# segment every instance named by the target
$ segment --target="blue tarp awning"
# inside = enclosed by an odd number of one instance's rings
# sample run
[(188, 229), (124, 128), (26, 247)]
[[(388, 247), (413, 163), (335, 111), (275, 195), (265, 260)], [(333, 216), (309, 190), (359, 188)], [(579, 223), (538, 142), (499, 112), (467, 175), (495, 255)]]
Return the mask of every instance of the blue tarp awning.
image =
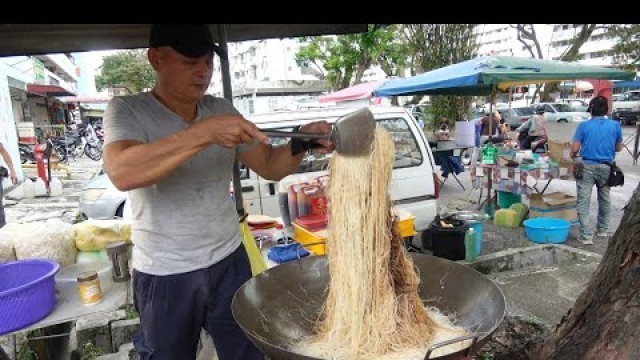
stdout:
[(613, 87), (616, 88), (640, 88), (640, 80), (633, 80), (631, 81), (622, 81), (614, 82)]

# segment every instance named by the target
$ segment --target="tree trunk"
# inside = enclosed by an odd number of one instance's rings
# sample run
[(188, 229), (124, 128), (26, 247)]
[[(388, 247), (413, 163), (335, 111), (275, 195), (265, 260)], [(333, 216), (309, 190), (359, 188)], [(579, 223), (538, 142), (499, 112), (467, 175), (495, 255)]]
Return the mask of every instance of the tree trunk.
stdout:
[(631, 360), (640, 358), (640, 197), (640, 184), (624, 210), (624, 214), (619, 227), (613, 236), (601, 261), (585, 290), (578, 298), (574, 306), (564, 317), (551, 335), (533, 354), (532, 359), (549, 360), (597, 359), (602, 360)]

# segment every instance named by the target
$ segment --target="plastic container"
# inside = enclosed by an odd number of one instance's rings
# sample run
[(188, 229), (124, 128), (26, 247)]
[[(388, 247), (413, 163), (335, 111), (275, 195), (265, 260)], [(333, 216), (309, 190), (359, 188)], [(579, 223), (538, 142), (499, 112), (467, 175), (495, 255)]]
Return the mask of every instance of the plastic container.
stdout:
[(465, 235), (470, 226), (468, 222), (452, 219), (443, 220), (454, 227), (445, 227), (440, 224), (440, 217), (436, 217), (429, 228), (424, 233), (422, 240), (422, 249), (429, 248), (429, 243), (434, 256), (442, 257), (454, 261), (465, 259)]
[(476, 245), (477, 239), (475, 231), (471, 226), (467, 231), (465, 235), (465, 261), (471, 261), (475, 260), (478, 255), (476, 251), (477, 249)]
[(93, 305), (101, 302), (103, 299), (102, 291), (100, 286), (100, 282), (97, 271), (88, 271), (82, 273), (78, 275), (77, 279), (78, 285), (78, 294), (82, 304), (87, 305)]
[(504, 209), (510, 208), (512, 204), (521, 203), (521, 195), (519, 194), (515, 194), (509, 191), (498, 191), (497, 199), (499, 208)]
[(457, 121), (455, 127), (455, 144), (458, 146), (475, 147), (476, 128), (474, 123), (469, 121)]
[(528, 239), (533, 242), (542, 244), (551, 243), (563, 243), (567, 240), (571, 223), (570, 221), (557, 218), (548, 218), (542, 217), (540, 218), (528, 219), (524, 221), (525, 233)]
[(488, 215), (480, 212), (466, 211), (461, 211), (450, 215), (450, 217), (457, 220), (466, 221), (474, 231), (476, 236), (476, 255), (480, 255), (482, 248), (483, 222), (488, 219), (490, 219)]
[(29, 259), (0, 264), (0, 335), (19, 330), (35, 323), (51, 313), (56, 305), (55, 290), (55, 274), (59, 271), (60, 267), (58, 263), (44, 259)]

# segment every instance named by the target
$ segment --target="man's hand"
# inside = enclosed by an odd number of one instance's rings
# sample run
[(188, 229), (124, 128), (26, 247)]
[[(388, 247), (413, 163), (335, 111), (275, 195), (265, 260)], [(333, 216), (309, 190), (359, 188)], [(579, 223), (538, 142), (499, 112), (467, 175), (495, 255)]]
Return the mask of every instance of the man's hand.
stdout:
[(13, 185), (16, 185), (18, 183), (18, 179), (14, 169), (10, 169), (10, 178), (11, 180)]
[[(332, 130), (332, 126), (327, 122), (323, 120), (324, 121), (319, 121), (310, 123), (300, 127), (300, 132), (319, 133), (323, 133), (329, 135)], [(316, 142), (323, 147), (315, 149), (320, 153), (325, 154), (332, 152), (335, 148), (335, 144), (327, 140), (317, 140)]]
[(222, 115), (216, 115), (206, 119), (196, 124), (200, 131), (206, 136), (210, 143), (219, 145), (225, 147), (230, 148), (243, 143), (248, 144), (252, 144), (257, 141), (269, 145), (271, 140), (259, 130), (253, 123), (238, 115), (232, 114), (226, 114)]

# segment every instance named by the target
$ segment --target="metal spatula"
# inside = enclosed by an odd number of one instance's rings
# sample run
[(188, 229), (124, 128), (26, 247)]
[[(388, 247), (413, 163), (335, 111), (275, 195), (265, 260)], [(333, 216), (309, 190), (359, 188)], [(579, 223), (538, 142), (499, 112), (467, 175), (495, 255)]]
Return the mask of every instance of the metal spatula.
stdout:
[(373, 115), (368, 108), (364, 108), (346, 115), (338, 119), (334, 125), (330, 134), (278, 131), (262, 131), (265, 135), (273, 137), (283, 137), (316, 140), (330, 140), (336, 147), (336, 151), (342, 155), (349, 156), (359, 156), (368, 155), (371, 151), (371, 147), (373, 140), (376, 123)]

